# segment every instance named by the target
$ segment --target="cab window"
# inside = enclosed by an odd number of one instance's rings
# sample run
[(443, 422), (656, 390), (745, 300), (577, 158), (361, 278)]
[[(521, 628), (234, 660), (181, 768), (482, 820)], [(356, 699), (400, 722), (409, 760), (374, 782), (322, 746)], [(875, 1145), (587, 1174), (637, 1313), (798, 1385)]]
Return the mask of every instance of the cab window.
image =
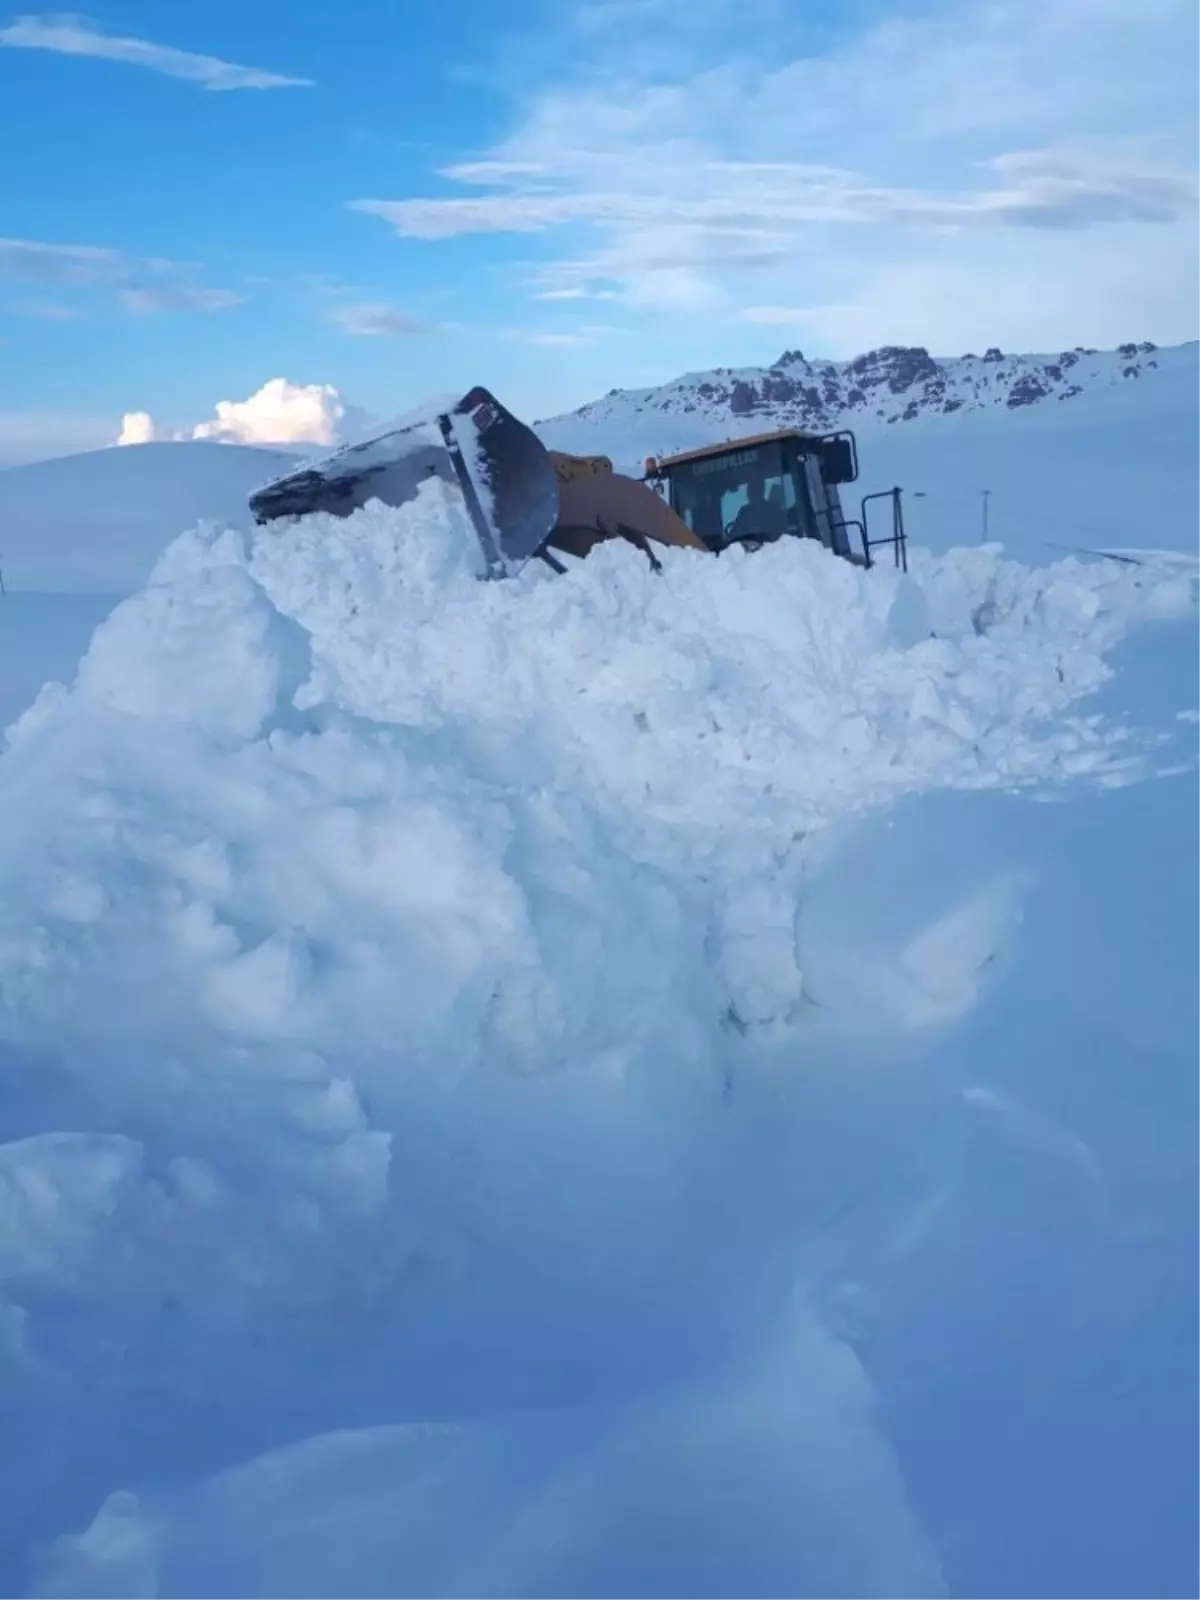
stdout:
[(688, 526), (709, 544), (718, 547), (733, 538), (777, 538), (786, 533), (800, 534), (803, 519), (797, 509), (797, 486), (778, 443), (772, 442), (686, 463), (672, 475), (671, 497), (674, 508)]

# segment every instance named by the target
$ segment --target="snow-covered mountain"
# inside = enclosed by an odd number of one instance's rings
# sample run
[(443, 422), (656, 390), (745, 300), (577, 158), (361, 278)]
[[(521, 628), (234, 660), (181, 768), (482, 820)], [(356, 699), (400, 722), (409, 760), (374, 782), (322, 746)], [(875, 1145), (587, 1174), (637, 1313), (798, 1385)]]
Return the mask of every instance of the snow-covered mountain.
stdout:
[(1003, 405), (1011, 409), (1052, 399), (1065, 400), (1092, 389), (1137, 378), (1158, 368), (1161, 352), (1148, 340), (1104, 352), (1080, 347), (1054, 355), (1007, 354), (992, 346), (981, 357), (971, 353), (952, 358), (934, 358), (924, 347), (884, 346), (844, 362), (806, 359), (800, 350), (786, 350), (770, 367), (722, 368), (687, 374), (655, 388), (614, 391), (570, 414), (600, 421), (630, 414), (658, 413), (691, 416), (744, 428), (747, 419), (765, 419), (772, 425), (789, 425), (820, 430), (862, 422), (889, 423), (913, 420), (920, 415)]
[(1195, 362), (1196, 344), (1160, 349), (1147, 340), (1106, 351), (1079, 348), (1052, 355), (1006, 354), (996, 348), (952, 358), (934, 358), (922, 347), (887, 346), (846, 361), (809, 360), (798, 350), (785, 351), (771, 367), (722, 368), (687, 374), (655, 388), (615, 391), (572, 412), (537, 424), (554, 435), (599, 433), (662, 435), (672, 449), (676, 440), (718, 438), (776, 426), (793, 426), (819, 431), (848, 426), (859, 428), (915, 421), (920, 417), (995, 408), (1011, 410), (1065, 400), (1135, 380), (1180, 363)]

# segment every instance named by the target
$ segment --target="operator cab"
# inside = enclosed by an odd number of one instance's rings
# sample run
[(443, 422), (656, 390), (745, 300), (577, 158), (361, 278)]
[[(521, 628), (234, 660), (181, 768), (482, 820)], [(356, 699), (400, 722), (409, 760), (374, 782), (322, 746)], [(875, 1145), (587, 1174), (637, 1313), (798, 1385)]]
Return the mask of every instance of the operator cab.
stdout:
[(862, 565), (863, 557), (852, 551), (837, 485), (857, 479), (857, 457), (854, 436), (849, 430), (823, 437), (788, 429), (647, 461), (645, 478), (664, 490), (673, 510), (708, 547), (717, 552), (739, 543), (755, 548), (787, 536), (815, 539), (841, 557)]

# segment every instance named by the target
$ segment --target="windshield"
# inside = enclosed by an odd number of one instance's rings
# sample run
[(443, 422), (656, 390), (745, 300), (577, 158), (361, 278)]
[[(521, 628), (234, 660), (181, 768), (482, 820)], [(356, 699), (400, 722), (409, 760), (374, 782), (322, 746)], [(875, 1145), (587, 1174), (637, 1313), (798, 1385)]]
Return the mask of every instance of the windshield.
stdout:
[(792, 473), (786, 467), (780, 443), (772, 442), (682, 464), (672, 472), (671, 493), (673, 507), (693, 532), (715, 548), (741, 540), (770, 541), (787, 534), (801, 534), (803, 521), (797, 510), (797, 485)]

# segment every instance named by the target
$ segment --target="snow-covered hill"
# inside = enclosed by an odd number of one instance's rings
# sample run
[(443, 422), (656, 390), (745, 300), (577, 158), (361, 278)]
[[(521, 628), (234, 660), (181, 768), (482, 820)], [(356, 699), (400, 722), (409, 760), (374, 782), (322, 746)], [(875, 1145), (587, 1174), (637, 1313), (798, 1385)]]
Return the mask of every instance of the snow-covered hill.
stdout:
[(535, 564), (510, 584), (476, 582), (462, 510), (432, 482), (419, 506), (273, 530), (190, 530), (98, 629), (74, 682), (45, 690), (0, 755), (0, 1581), (5, 1594), (186, 1596), (1183, 1593), (1194, 1560), (1195, 974), (1196, 573), (1183, 559), (1021, 565), (994, 548), (914, 553), (912, 575), (855, 569), (812, 546), (710, 557), (676, 549), (656, 575), (635, 551), (609, 546), (561, 578)]
[(922, 347), (885, 347), (844, 362), (806, 359), (800, 351), (785, 351), (770, 368), (723, 368), (688, 374), (655, 388), (614, 392), (571, 413), (538, 424), (560, 438), (573, 428), (614, 436), (662, 434), (664, 438), (696, 441), (787, 425), (820, 432), (843, 427), (873, 427), (938, 415), (1000, 407), (1009, 410), (1060, 402), (1184, 365), (1195, 369), (1197, 344), (1161, 350), (1145, 340), (1104, 352), (1079, 348), (1054, 355), (1005, 354), (993, 347), (981, 355), (935, 359)]
[(99, 450), (0, 470), (0, 566), (8, 589), (122, 595), (142, 585), (163, 548), (178, 530), (206, 517), (237, 524), (248, 518), (247, 495), (267, 480), (291, 469), (300, 458), (289, 452), (200, 441), (155, 443)]

